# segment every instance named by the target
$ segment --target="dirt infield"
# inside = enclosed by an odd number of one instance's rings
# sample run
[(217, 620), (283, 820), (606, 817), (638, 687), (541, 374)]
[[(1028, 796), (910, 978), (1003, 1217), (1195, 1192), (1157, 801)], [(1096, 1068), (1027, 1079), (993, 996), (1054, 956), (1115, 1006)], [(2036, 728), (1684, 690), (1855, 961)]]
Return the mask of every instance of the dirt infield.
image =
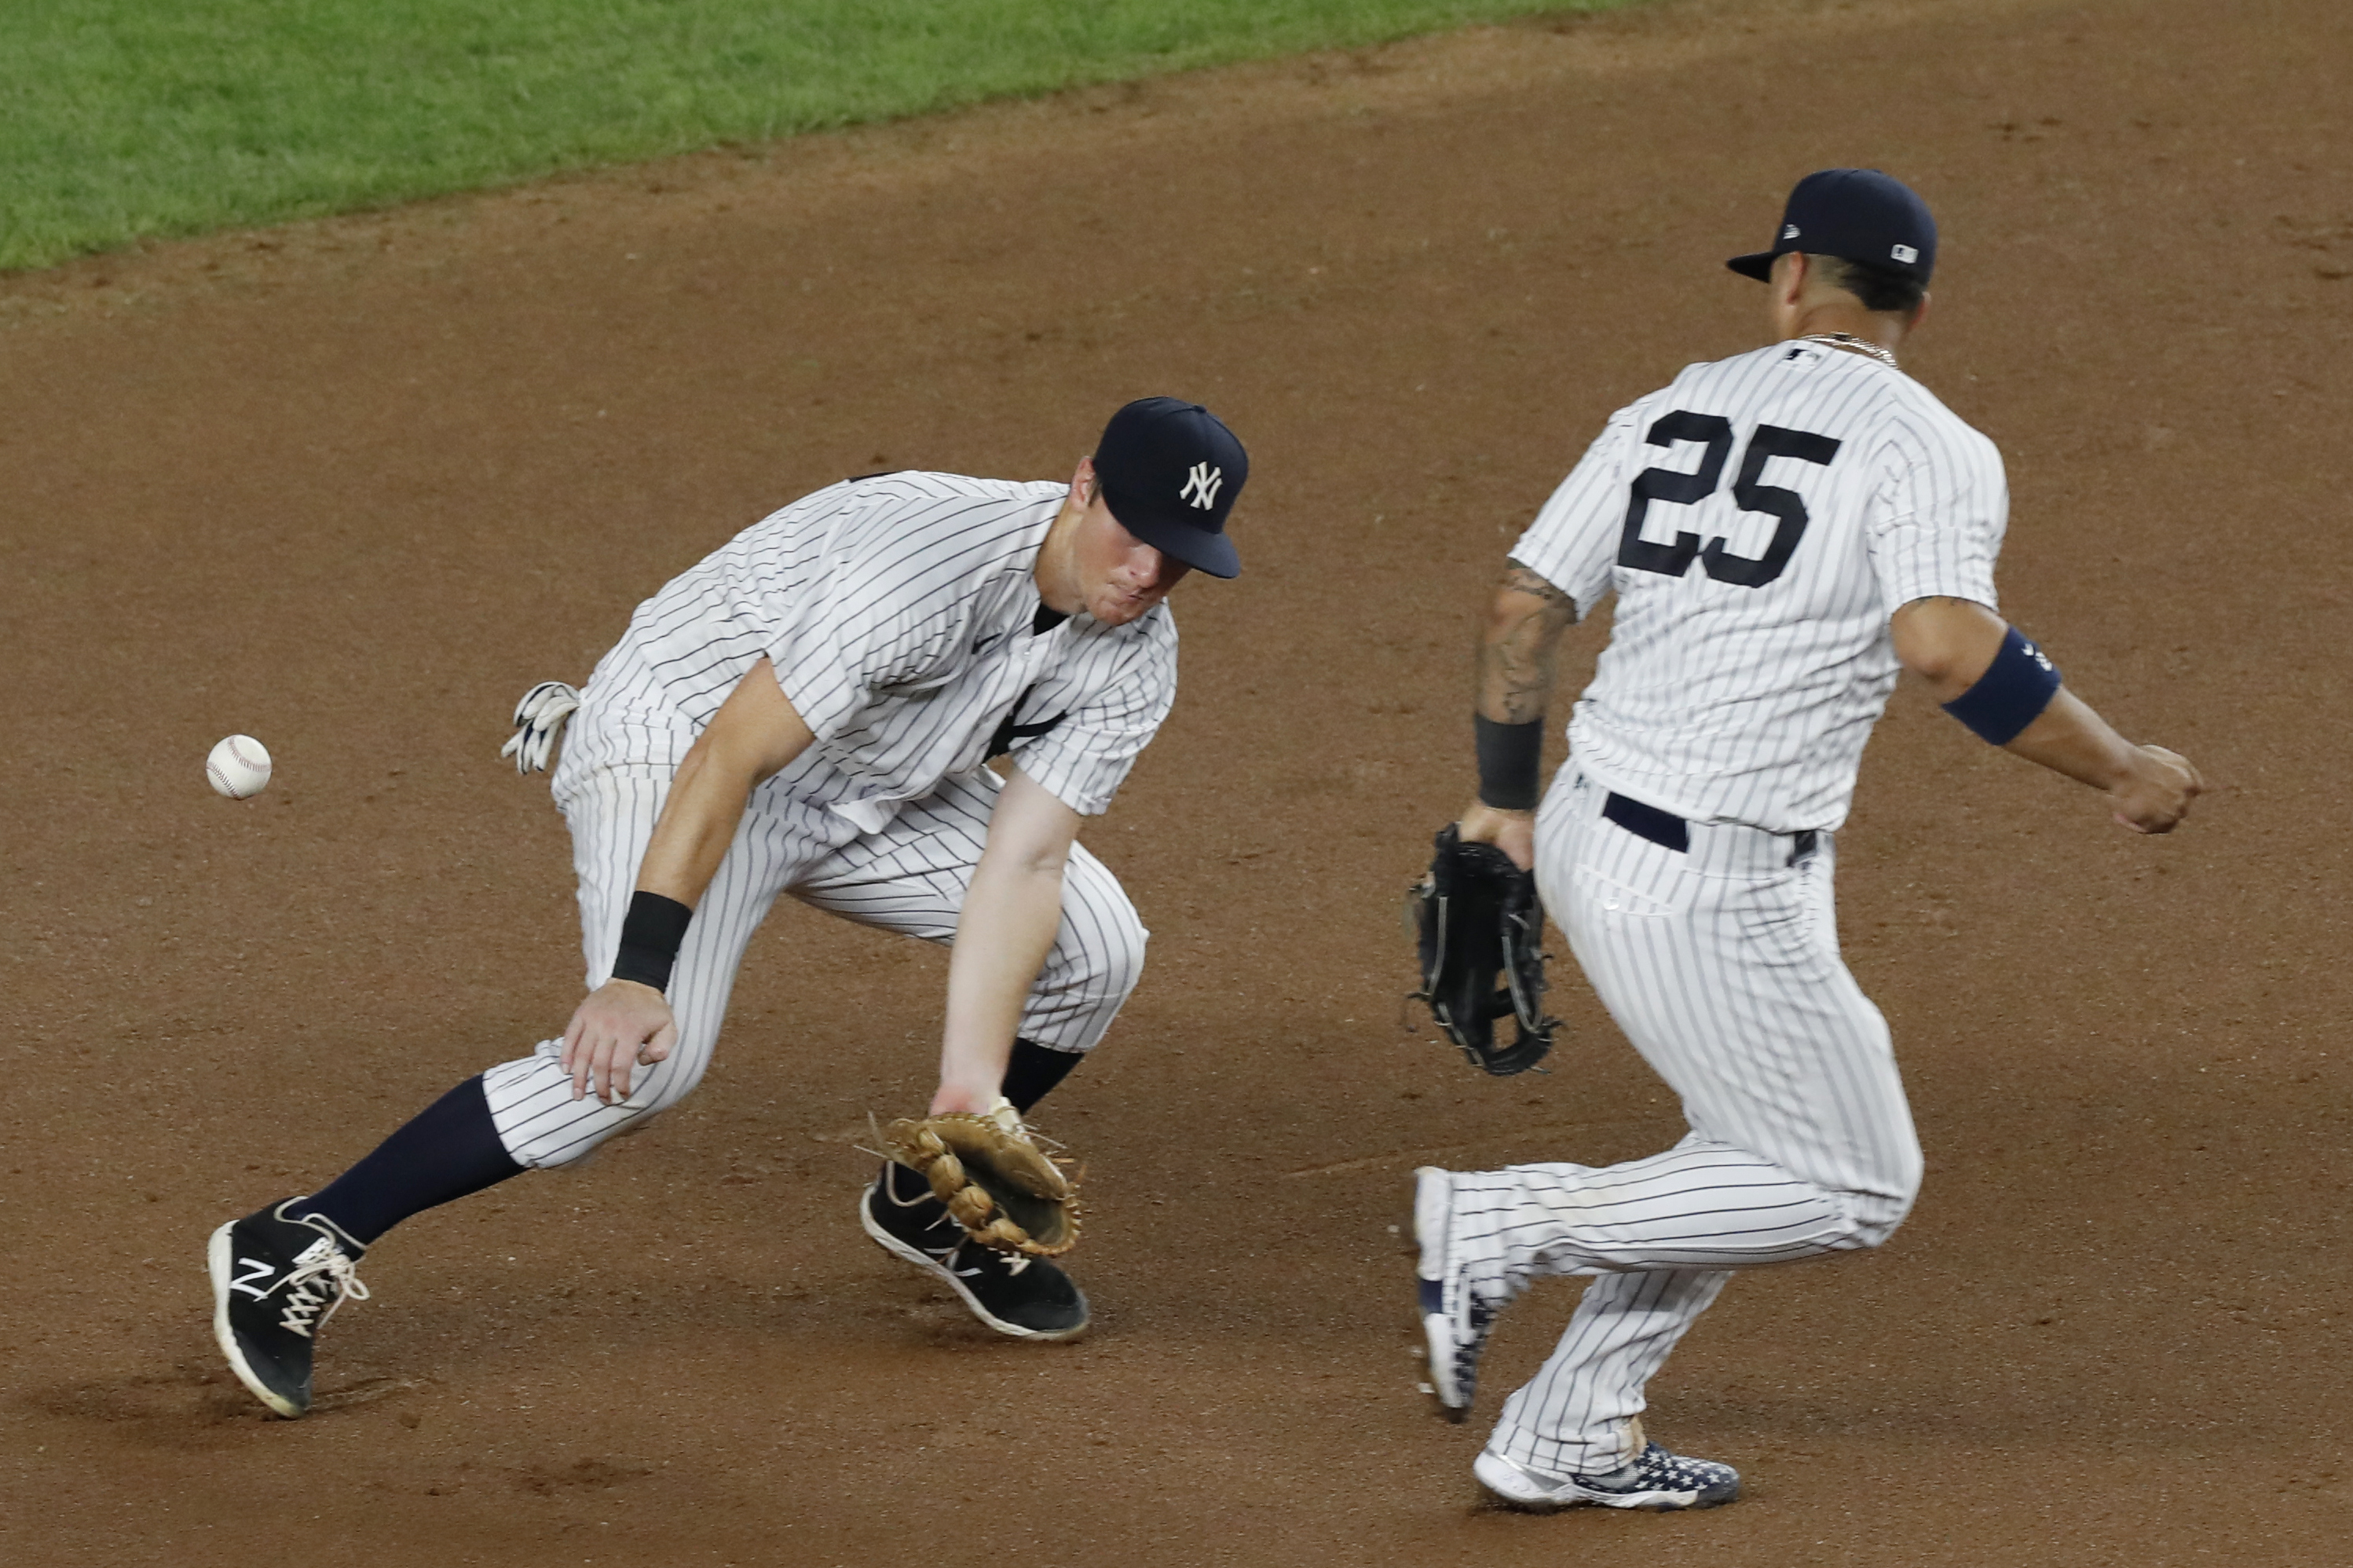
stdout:
[[(12, 1563), (1283, 1564), (2340, 1563), (2353, 1532), (2348, 1351), (2347, 637), (2353, 634), (2344, 420), (2353, 399), (2352, 12), (2337, 1), (1720, 0), (1168, 80), (0, 279), (0, 472), (7, 476), (5, 967), (19, 1021), (5, 1056), (0, 1557)], [(1717, 263), (1761, 242), (1794, 175), (1840, 162), (1894, 169), (1935, 204), (1946, 234), (1936, 310), (1905, 364), (2005, 449), (2017, 504), (2001, 576), (2007, 608), (2124, 729), (2190, 753), (2218, 787), (2175, 838), (2137, 841), (2106, 825), (2093, 796), (1982, 748), (1906, 686), (1869, 752), (1840, 889), (1850, 962), (1893, 1023), (1930, 1160), (1916, 1216), (1884, 1252), (1738, 1280), (1653, 1387), (1652, 1432), (1747, 1475), (1741, 1505), (1695, 1517), (1522, 1517), (1484, 1509), (1467, 1469), (1496, 1401), (1452, 1428), (1416, 1394), (1408, 1268), (1389, 1236), (1413, 1164), (1631, 1157), (1677, 1134), (1674, 1109), (1562, 964), (1572, 1039), (1549, 1077), (1489, 1082), (1399, 1025), (1399, 895), (1466, 788), (1467, 637), (1504, 549), (1612, 406), (1757, 334), (1758, 294)], [(856, 1232), (864, 1119), (928, 1090), (941, 955), (783, 910), (754, 949), (711, 1079), (653, 1132), (410, 1224), (369, 1258), (374, 1295), (332, 1325), (312, 1418), (269, 1422), (221, 1370), (208, 1338), (200, 1244), (218, 1220), (332, 1174), (440, 1089), (561, 1025), (579, 969), (561, 820), (495, 757), (513, 697), (542, 677), (582, 678), (641, 595), (760, 513), (841, 474), (913, 465), (1025, 477), (1064, 475), (1118, 400), (1166, 389), (1211, 402), (1252, 446), (1241, 580), (1180, 588), (1186, 682), (1175, 716), (1091, 841), (1123, 875), (1155, 934), (1145, 984), (1104, 1049), (1046, 1108), (1091, 1169), (1092, 1337), (1066, 1348), (1001, 1342)], [(1571, 1299), (1548, 1287), (1505, 1320), (1486, 1385), (1500, 1394), (1541, 1359)], [(233, 730), (268, 742), (279, 781), (241, 805), (204, 789), (205, 749)]]

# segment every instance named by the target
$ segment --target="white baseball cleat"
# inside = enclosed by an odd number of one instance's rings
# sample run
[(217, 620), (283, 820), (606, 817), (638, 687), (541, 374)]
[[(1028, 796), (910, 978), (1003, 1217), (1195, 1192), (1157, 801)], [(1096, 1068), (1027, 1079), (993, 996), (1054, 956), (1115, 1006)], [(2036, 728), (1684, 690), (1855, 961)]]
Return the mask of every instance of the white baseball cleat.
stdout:
[(1483, 1487), (1509, 1507), (1529, 1511), (1551, 1511), (1578, 1506), (1600, 1506), (1629, 1510), (1666, 1510), (1711, 1508), (1734, 1501), (1739, 1497), (1739, 1478), (1736, 1469), (1724, 1464), (1678, 1456), (1652, 1442), (1631, 1463), (1606, 1475), (1553, 1476), (1533, 1471), (1491, 1450), (1482, 1450), (1473, 1463), (1474, 1475)]
[(1419, 1305), (1426, 1343), (1430, 1388), (1449, 1420), (1463, 1420), (1475, 1394), (1478, 1363), (1493, 1322), (1509, 1300), (1487, 1300), (1472, 1289), (1461, 1250), (1453, 1236), (1451, 1176), (1442, 1169), (1426, 1166), (1416, 1170), (1412, 1230), (1419, 1251), (1417, 1276)]

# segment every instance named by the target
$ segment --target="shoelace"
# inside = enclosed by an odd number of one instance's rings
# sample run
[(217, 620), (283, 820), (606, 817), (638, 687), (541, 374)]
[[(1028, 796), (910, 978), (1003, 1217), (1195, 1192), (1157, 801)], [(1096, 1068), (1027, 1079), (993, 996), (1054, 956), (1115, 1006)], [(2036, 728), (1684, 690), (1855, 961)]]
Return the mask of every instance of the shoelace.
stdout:
[[(927, 1201), (937, 1202), (928, 1190), (922, 1191), (913, 1198), (902, 1200), (896, 1196), (892, 1181), (886, 1173), (878, 1184), (881, 1195), (894, 1207), (904, 1210), (913, 1208)], [(955, 1225), (943, 1206), (942, 1212), (926, 1226), (926, 1232), (948, 1226), (957, 1232), (960, 1240), (963, 1227)], [(923, 1243), (923, 1250), (942, 1258), (954, 1250), (958, 1241), (951, 1240), (946, 1247), (935, 1247)]]
[[(299, 1256), (293, 1268), (271, 1289), (285, 1291), (280, 1326), (287, 1331), (308, 1338), (332, 1315), (343, 1300), (367, 1300), (370, 1291), (357, 1275), (355, 1263), (340, 1250), (332, 1241), (323, 1237)], [(332, 1286), (332, 1294), (321, 1289), (322, 1283)]]
[[(936, 1201), (929, 1191), (921, 1192), (915, 1198), (902, 1200), (897, 1197), (892, 1178), (886, 1173), (878, 1183), (879, 1191), (888, 1203), (901, 1209), (912, 1208), (926, 1201)], [(1003, 1258), (1008, 1277), (1018, 1277), (1025, 1271), (1033, 1260), (1029, 1254), (1004, 1255), (982, 1248), (986, 1255)], [(962, 1229), (944, 1210), (925, 1228), (936, 1229), (948, 1225), (958, 1231)], [(954, 1269), (959, 1276), (971, 1277), (983, 1272), (986, 1264), (976, 1264), (972, 1267)], [(955, 1250), (960, 1241), (941, 1251), (943, 1257)]]

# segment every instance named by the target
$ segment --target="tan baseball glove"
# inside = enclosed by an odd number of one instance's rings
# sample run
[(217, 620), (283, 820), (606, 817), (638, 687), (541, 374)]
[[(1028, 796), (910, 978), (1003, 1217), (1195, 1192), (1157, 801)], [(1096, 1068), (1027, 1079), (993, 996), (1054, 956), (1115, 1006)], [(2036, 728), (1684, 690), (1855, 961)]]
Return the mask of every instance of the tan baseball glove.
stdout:
[(925, 1176), (934, 1195), (974, 1240), (998, 1250), (1050, 1258), (1065, 1253), (1077, 1244), (1079, 1226), (1076, 1188), (1059, 1163), (1039, 1148), (1010, 1103), (1000, 1098), (987, 1114), (957, 1113), (893, 1121), (883, 1131), (891, 1157)]

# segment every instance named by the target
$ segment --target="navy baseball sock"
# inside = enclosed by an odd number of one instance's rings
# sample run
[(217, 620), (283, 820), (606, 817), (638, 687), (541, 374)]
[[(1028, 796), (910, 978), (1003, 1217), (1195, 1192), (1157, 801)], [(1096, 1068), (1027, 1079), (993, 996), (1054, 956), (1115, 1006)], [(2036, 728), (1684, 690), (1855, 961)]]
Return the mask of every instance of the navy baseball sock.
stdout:
[(1015, 1039), (1000, 1092), (1024, 1116), (1082, 1061), (1084, 1053), (1052, 1050), (1025, 1038)]
[(524, 1170), (508, 1154), (492, 1120), (480, 1075), (461, 1083), (385, 1139), (375, 1150), (288, 1216), (297, 1218), (311, 1213), (322, 1214), (364, 1247), (414, 1214), (496, 1184)]

